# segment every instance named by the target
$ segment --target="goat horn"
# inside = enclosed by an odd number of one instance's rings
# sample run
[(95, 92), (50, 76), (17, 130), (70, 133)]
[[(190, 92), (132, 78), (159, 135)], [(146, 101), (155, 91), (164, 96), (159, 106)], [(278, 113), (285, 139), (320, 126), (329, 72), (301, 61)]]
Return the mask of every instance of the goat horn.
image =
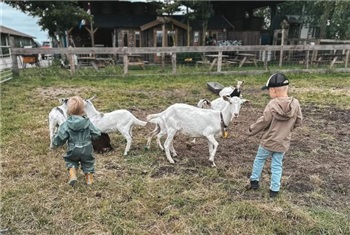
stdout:
[(87, 100), (89, 100), (89, 101), (93, 100), (96, 96), (96, 94)]

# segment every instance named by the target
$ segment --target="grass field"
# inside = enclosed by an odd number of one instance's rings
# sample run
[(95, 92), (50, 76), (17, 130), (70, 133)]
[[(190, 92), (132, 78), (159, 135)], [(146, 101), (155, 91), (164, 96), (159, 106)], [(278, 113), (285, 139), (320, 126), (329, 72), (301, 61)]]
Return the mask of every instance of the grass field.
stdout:
[[(242, 134), (250, 124), (258, 118), (269, 99), (268, 94), (259, 89), (266, 81), (269, 74), (253, 76), (163, 76), (151, 74), (144, 77), (106, 77), (98, 74), (70, 77), (60, 70), (43, 70), (29, 69), (21, 71), (21, 76), (1, 84), (1, 209), (0, 234), (58, 234), (99, 234), (264, 234), (350, 234), (350, 167), (350, 74), (287, 74), (291, 82), (290, 95), (298, 98), (302, 106), (305, 124), (294, 132), (291, 147), (285, 156), (281, 193), (274, 201), (268, 197), (270, 171), (267, 164), (264, 170), (260, 190), (247, 192), (245, 188), (259, 142), (259, 135), (248, 138)], [(86, 98), (97, 95), (94, 101), (95, 107), (100, 111), (106, 112), (118, 109), (127, 109), (142, 121), (149, 114), (161, 111), (171, 104), (179, 102), (196, 105), (200, 98), (213, 99), (217, 97), (207, 89), (206, 82), (215, 81), (227, 86), (235, 84), (237, 80), (244, 80), (243, 98), (250, 99), (250, 103), (242, 107), (240, 117), (229, 126), (229, 138), (218, 139), (219, 145), (216, 155), (216, 168), (211, 167), (208, 158), (207, 142), (203, 139), (197, 139), (197, 144), (191, 144), (186, 137), (178, 135), (174, 144), (179, 156), (176, 164), (168, 163), (164, 153), (157, 148), (154, 141), (150, 150), (145, 150), (147, 135), (154, 128), (150, 123), (145, 127), (135, 126), (133, 132), (134, 138), (129, 156), (123, 156), (126, 141), (118, 134), (110, 134), (114, 151), (103, 154), (95, 154), (96, 160), (95, 183), (89, 187), (85, 185), (83, 173), (79, 172), (77, 185), (75, 190), (67, 184), (68, 176), (62, 156), (65, 152), (65, 147), (49, 151), (48, 114), (52, 108), (58, 105), (58, 98), (76, 95)]]

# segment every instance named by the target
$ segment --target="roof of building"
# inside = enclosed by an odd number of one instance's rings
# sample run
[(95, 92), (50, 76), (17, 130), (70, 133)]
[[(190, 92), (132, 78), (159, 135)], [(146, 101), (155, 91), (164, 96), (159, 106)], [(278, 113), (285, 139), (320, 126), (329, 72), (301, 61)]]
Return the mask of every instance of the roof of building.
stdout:
[(150, 22), (156, 20), (156, 16), (150, 15), (120, 15), (114, 14), (116, 15), (97, 15), (95, 16), (94, 25), (95, 27), (108, 28), (112, 28), (110, 29), (117, 28), (139, 28), (140, 26)]
[(0, 25), (0, 30), (1, 34), (5, 34), (17, 36), (29, 38), (36, 38), (32, 36), (21, 32), (15, 30), (4, 26), (2, 25)]

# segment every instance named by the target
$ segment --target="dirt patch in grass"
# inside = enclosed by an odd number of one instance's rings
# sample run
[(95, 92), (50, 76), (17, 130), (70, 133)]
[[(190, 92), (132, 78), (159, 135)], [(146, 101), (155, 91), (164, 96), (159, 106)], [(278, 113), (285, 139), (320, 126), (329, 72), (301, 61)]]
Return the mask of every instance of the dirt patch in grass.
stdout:
[(37, 88), (35, 91), (36, 94), (38, 94), (44, 98), (54, 99), (55, 98), (67, 98), (71, 96), (83, 93), (85, 93), (87, 90), (83, 88), (73, 88), (61, 87), (63, 88), (57, 87), (49, 87), (45, 88)]
[(338, 95), (343, 95), (350, 96), (350, 90), (348, 89), (339, 88), (335, 88), (333, 87), (328, 89), (322, 88), (315, 88), (317, 87), (309, 88), (298, 88), (295, 87), (291, 88), (291, 91), (294, 92), (308, 93), (309, 92), (330, 92), (331, 94)]

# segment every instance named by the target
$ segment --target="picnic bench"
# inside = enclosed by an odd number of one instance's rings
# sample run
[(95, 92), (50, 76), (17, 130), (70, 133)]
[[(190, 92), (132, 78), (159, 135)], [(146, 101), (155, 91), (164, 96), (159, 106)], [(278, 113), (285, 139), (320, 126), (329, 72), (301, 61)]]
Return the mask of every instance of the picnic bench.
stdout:
[(239, 62), (239, 67), (241, 67), (245, 64), (249, 64), (251, 63), (255, 65), (256, 68), (257, 66), (257, 61), (256, 56), (255, 54), (245, 53), (237, 53), (236, 55)]
[(337, 63), (344, 63), (344, 61), (342, 60), (340, 60), (343, 55), (337, 54), (327, 53), (325, 54), (320, 54), (316, 60), (312, 60), (311, 63), (316, 65), (323, 64), (330, 64), (330, 68), (331, 68)]

